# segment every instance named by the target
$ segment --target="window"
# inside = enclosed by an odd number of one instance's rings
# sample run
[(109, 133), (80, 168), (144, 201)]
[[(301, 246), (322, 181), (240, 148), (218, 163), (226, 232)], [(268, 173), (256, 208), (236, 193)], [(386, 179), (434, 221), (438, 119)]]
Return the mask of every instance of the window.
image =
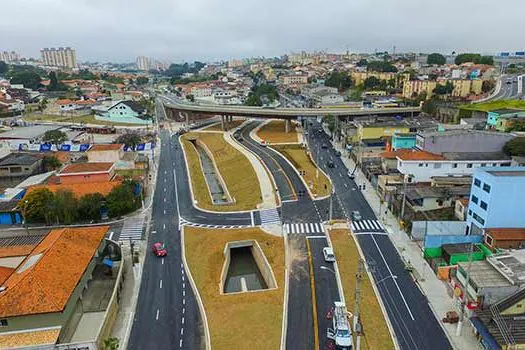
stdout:
[(472, 210), (469, 210), (468, 213), (469, 216), (472, 216)]
[(452, 168), (457, 168), (458, 166), (458, 164), (457, 163), (453, 163), (452, 166)]
[(423, 163), (419, 163), (418, 165), (419, 167), (423, 167)]
[(476, 204), (478, 204), (478, 197), (477, 197), (474, 195), (471, 196), (471, 201)]
[(474, 185), (478, 187), (482, 186), (481, 185), (481, 181), (479, 179), (475, 178), (474, 181)]
[(472, 168), (473, 166), (473, 164), (471, 163), (467, 163), (466, 167), (468, 168)]
[(485, 163), (481, 163), (480, 166), (481, 167), (486, 167), (486, 164)]
[(489, 235), (487, 235), (485, 239), (485, 242), (490, 246), (492, 246), (493, 242), (493, 240), (491, 236)]
[(483, 218), (482, 218), (478, 215), (476, 213), (472, 213), (474, 214), (472, 215), (474, 219), (480, 223), (482, 225), (484, 225), (485, 222)]
[(438, 169), (441, 168), (441, 164), (439, 163), (434, 163), (434, 169)]
[(0, 327), (7, 327), (8, 325), (8, 320), (6, 319), (0, 319)]
[(480, 206), (481, 208), (485, 210), (487, 210), (488, 207), (487, 203), (482, 200), (481, 199)]
[(483, 190), (488, 193), (490, 193), (491, 187), (491, 186), (485, 183), (483, 185)]

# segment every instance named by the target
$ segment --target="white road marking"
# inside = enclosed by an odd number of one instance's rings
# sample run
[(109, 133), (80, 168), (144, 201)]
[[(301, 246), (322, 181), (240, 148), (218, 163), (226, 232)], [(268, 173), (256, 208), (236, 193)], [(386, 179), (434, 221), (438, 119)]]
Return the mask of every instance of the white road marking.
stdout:
[(114, 234), (113, 230), (112, 232), (110, 232), (108, 239), (111, 240), (112, 240), (112, 238)]
[(160, 319), (159, 318), (159, 309), (157, 309), (156, 314), (156, 320)]
[(164, 198), (164, 202), (166, 202), (166, 198)]
[(255, 226), (254, 219), (254, 211), (252, 211), (250, 212), (251, 216), (251, 226)]
[(347, 184), (345, 182), (344, 187), (347, 188), (348, 188)]
[(183, 314), (185, 314), (185, 308), (183, 306), (182, 313)]
[(168, 189), (164, 188), (164, 192), (167, 192), (167, 190)]
[(163, 213), (165, 216), (166, 214), (166, 210), (164, 208)]
[(164, 258), (162, 258), (162, 266), (164, 263)]
[(185, 283), (183, 283), (183, 289), (185, 289)]
[(185, 298), (183, 298), (183, 305), (185, 305)]
[(161, 278), (159, 285), (160, 289), (162, 289), (163, 282)]
[(184, 340), (180, 339), (180, 348), (182, 348), (183, 341)]
[(185, 317), (182, 317), (182, 323), (184, 326), (185, 321)]
[(185, 280), (184, 273), (182, 276), (182, 281), (184, 281)]
[(184, 328), (181, 328), (181, 333), (180, 331), (181, 335), (182, 336), (184, 332)]
[(339, 174), (342, 179), (343, 176), (340, 172)]
[(183, 289), (183, 297), (185, 297), (185, 289)]
[(392, 278), (391, 278), (396, 286), (407, 309), (412, 320), (414, 321), (415, 319), (412, 313), (404, 296), (401, 291), (396, 279), (397, 278), (393, 278), (393, 274), (389, 266), (386, 261), (386, 260), (375, 239), (374, 235), (371, 235), (373, 241), (389, 273)]
[(306, 236), (306, 239), (325, 239), (328, 237), (324, 236)]
[(163, 229), (165, 230), (166, 229), (166, 225), (164, 223), (163, 225)]

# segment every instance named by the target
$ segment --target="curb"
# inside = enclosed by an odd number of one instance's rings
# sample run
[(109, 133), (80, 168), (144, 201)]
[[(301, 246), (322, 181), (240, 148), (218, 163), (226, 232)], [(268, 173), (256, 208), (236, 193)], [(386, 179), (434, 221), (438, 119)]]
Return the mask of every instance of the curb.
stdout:
[(185, 245), (184, 241), (185, 231), (185, 226), (182, 226), (180, 231), (181, 235), (181, 255), (185, 271), (197, 301), (203, 324), (204, 333), (205, 341), (205, 346), (206, 350), (211, 350), (211, 343), (209, 327), (204, 305), (194, 280), (191, 274), (191, 272), (186, 260), (185, 251)]
[(288, 248), (289, 250), (288, 241), (288, 236), (285, 232), (283, 236), (284, 241), (285, 257), (285, 281), (284, 285), (283, 306), (282, 333), (281, 338), (281, 343), (280, 350), (285, 350), (286, 348), (287, 329), (288, 323), (287, 317), (288, 313), (289, 289), (289, 259)]

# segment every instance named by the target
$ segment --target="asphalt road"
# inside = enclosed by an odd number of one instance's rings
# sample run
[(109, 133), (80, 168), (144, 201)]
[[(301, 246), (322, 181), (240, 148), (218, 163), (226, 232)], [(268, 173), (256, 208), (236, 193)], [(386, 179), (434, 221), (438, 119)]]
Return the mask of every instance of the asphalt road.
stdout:
[(508, 75), (502, 78), (502, 85), (500, 90), (498, 94), (491, 99), (492, 100), (515, 99), (519, 99), (525, 96), (525, 79), (521, 83), (524, 87), (521, 93), (518, 93), (518, 86), (519, 82), (517, 80), (517, 75)]
[[(362, 232), (356, 236), (364, 253), (366, 261), (372, 273), (401, 349), (438, 349), (442, 350), (452, 348), (443, 330), (434, 316), (426, 298), (417, 287), (407, 271), (402, 260), (390, 239), (383, 231), (370, 234)], [(321, 129), (320, 125), (315, 122), (308, 129), (311, 148), (317, 158), (316, 151), (320, 152), (319, 158), (325, 160), (332, 159), (335, 164), (335, 168), (328, 168), (325, 162), (320, 162), (321, 167), (329, 174), (333, 182), (338, 201), (347, 215), (357, 209), (360, 213), (363, 220), (377, 221), (374, 212), (358, 188), (357, 184), (348, 177), (346, 168), (331, 146), (329, 138)], [(326, 149), (321, 148), (323, 144), (329, 145)], [(375, 331), (363, 329), (365, 333)]]
[(161, 131), (162, 150), (159, 162), (159, 170), (153, 204), (148, 247), (155, 242), (162, 242), (166, 244), (169, 254), (163, 258), (157, 257), (147, 248), (136, 312), (128, 345), (128, 349), (201, 349), (204, 343), (202, 337), (202, 323), (197, 305), (191, 288), (186, 278), (182, 263), (179, 224), (172, 164), (174, 155), (170, 148), (169, 136), (166, 131)]

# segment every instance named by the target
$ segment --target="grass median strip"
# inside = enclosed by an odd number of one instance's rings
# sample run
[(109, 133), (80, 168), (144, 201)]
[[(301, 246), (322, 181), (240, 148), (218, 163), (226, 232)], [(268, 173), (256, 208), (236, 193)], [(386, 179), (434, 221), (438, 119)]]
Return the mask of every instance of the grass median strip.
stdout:
[[(256, 209), (258, 204), (262, 202), (260, 186), (257, 176), (249, 160), (239, 151), (232, 146), (225, 140), (222, 133), (201, 133), (195, 132), (186, 134), (181, 138), (188, 161), (188, 167), (191, 174), (191, 181), (194, 194), (198, 202), (198, 206), (208, 210), (221, 211), (231, 211)], [(228, 192), (235, 201), (235, 203), (226, 205), (213, 205), (202, 169), (198, 153), (188, 139), (193, 137), (196, 137), (207, 146), (212, 154), (218, 169), (226, 185)]]
[(296, 131), (294, 121), (290, 128), (290, 132), (286, 133), (285, 130), (285, 124), (284, 120), (273, 120), (268, 123), (264, 125), (259, 129), (257, 133), (258, 137), (270, 144), (281, 143), (298, 143), (298, 136)]
[[(379, 303), (373, 289), (371, 282), (366, 274), (363, 277), (361, 288), (360, 309), (360, 316), (363, 328), (364, 335), (361, 342), (361, 349), (365, 350), (382, 349), (393, 349), (394, 345)], [(351, 312), (355, 301), (354, 294), (356, 283), (356, 277), (359, 255), (355, 242), (347, 229), (336, 229), (329, 232), (337, 262), (347, 306)]]
[(301, 175), (305, 180), (314, 196), (315, 197), (321, 197), (329, 195), (331, 190), (331, 184), (329, 179), (320, 169), (317, 177), (317, 167), (310, 157), (305, 149), (299, 145), (274, 145), (276, 146), (271, 146), (285, 156), (302, 175)]
[[(210, 126), (203, 129), (203, 130), (210, 131), (223, 131), (222, 126), (220, 121), (219, 123), (213, 124)], [(229, 123), (230, 126), (228, 130), (234, 129), (235, 128), (239, 126), (246, 121), (243, 119), (234, 119), (233, 121)]]
[[(284, 242), (282, 238), (270, 235), (257, 228), (228, 230), (205, 229), (190, 227), (186, 227), (184, 231), (186, 258), (191, 272), (204, 305), (210, 330), (211, 344), (212, 349), (228, 349), (243, 348), (247, 346), (251, 349), (279, 349), (281, 340), (284, 282)], [(231, 294), (221, 294), (219, 289), (221, 272), (225, 260), (224, 249), (227, 242), (241, 240), (257, 240), (272, 269), (277, 283), (277, 289)]]

